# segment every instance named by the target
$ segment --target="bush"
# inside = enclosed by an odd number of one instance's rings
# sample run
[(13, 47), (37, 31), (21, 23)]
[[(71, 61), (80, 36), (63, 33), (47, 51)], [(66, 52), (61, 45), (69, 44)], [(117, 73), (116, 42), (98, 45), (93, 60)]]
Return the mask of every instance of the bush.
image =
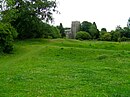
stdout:
[(130, 41), (130, 37), (129, 39), (128, 37), (126, 41)]
[(77, 32), (76, 35), (76, 39), (83, 40), (87, 40), (91, 39), (91, 37), (89, 33), (88, 32), (80, 31), (81, 32)]
[(112, 35), (112, 40), (115, 41), (119, 41), (121, 36), (120, 32), (113, 32)]
[(111, 34), (107, 32), (105, 33), (100, 36), (100, 40), (105, 41), (111, 41)]
[(52, 26), (50, 27), (51, 31), (50, 33), (51, 33), (52, 38), (60, 38), (61, 36), (59, 29), (56, 27)]
[(127, 39), (127, 38), (123, 36), (121, 39), (121, 41), (126, 41)]
[(0, 51), (6, 53), (10, 53), (13, 49), (13, 43), (12, 43), (14, 38), (18, 37), (17, 36), (17, 33), (15, 29), (9, 24), (5, 23), (1, 23), (0, 21)]

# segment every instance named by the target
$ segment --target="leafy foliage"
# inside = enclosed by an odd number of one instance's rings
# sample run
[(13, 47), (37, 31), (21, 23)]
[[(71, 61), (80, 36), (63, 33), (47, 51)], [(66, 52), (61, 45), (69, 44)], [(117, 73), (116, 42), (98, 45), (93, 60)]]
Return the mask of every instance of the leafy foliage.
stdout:
[(49, 28), (45, 31), (48, 32), (45, 37), (45, 38), (52, 37), (53, 39), (56, 38), (60, 38), (61, 36), (59, 29), (57, 27), (51, 26), (48, 25)]
[(24, 15), (22, 16), (17, 19), (15, 20), (17, 21), (12, 21), (11, 23), (17, 30), (19, 34), (18, 37), (18, 39), (22, 39), (35, 38), (40, 38), (46, 35), (47, 31), (46, 33), (47, 28), (50, 28), (48, 27), (49, 25), (45, 23), (44, 23), (36, 17), (32, 17), (28, 15)]
[(111, 33), (112, 35), (112, 40), (115, 41), (120, 41), (121, 35), (121, 34), (122, 33), (118, 32), (115, 31)]
[(106, 28), (102, 28), (101, 31), (103, 32), (107, 32), (107, 29)]
[(51, 21), (53, 21), (53, 16), (52, 18), (53, 12), (58, 12), (56, 9), (57, 6), (56, 1), (52, 1), (52, 0), (51, 1), (47, 0), (4, 0), (1, 4), (1, 9), (5, 9), (3, 11), (5, 16), (6, 15), (7, 17), (8, 12), (6, 11), (10, 11), (14, 12), (11, 10), (15, 10), (15, 15), (19, 16), (20, 15), (23, 13), (25, 13), (31, 16), (36, 16), (42, 20), (44, 20), (48, 22)]
[(10, 53), (13, 49), (13, 43), (12, 45), (13, 39), (17, 37), (17, 33), (15, 29), (9, 24), (1, 23), (0, 21), (0, 51), (6, 53)]
[(62, 38), (66, 36), (64, 27), (63, 26), (61, 22), (59, 26), (56, 27), (60, 30), (61, 36)]
[(89, 31), (89, 33), (92, 37), (92, 39), (96, 39), (99, 38), (99, 32), (96, 26), (95, 22), (90, 26)]
[(81, 24), (81, 29), (80, 30), (82, 31), (89, 32), (89, 28), (91, 27), (92, 23), (87, 21), (83, 21)]
[(126, 41), (127, 39), (127, 38), (123, 36), (121, 39), (121, 41)]
[[(35, 38), (48, 37), (50, 33), (52, 37), (56, 38), (57, 36), (56, 34), (55, 36), (53, 30), (52, 32), (52, 27), (46, 23), (42, 23), (46, 21), (46, 22), (53, 21), (53, 12), (59, 12), (56, 10), (57, 4), (56, 6), (56, 1), (42, 0), (9, 0), (5, 0), (5, 4), (4, 5), (6, 6), (4, 10), (2, 10), (2, 22), (7, 22), (11, 23), (11, 24), (17, 31), (19, 33), (18, 38), (19, 39)], [(3, 8), (3, 6), (0, 7)]]
[(105, 33), (100, 36), (100, 40), (105, 41), (111, 41), (111, 34), (107, 32)]
[(76, 39), (83, 40), (87, 40), (91, 39), (91, 37), (89, 33), (88, 32), (80, 31), (81, 32), (77, 32), (76, 37)]
[(92, 23), (87, 21), (83, 21), (81, 24), (81, 29), (79, 30), (87, 32), (91, 35), (92, 39), (96, 39), (99, 38), (99, 29), (98, 31), (97, 26), (95, 22), (94, 21), (92, 25)]
[(122, 38), (123, 36), (129, 38), (130, 38), (130, 28), (128, 27), (124, 27), (122, 33), (121, 34)]

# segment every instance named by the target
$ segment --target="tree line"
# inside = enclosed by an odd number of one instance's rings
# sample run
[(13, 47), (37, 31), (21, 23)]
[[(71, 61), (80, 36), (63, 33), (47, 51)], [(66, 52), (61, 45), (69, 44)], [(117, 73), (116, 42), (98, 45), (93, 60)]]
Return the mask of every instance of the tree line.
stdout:
[(120, 41), (118, 42), (130, 40), (130, 29), (129, 27), (125, 27), (123, 28), (119, 26), (116, 27), (116, 29), (109, 32), (108, 32), (106, 28), (103, 28), (99, 31), (95, 22), (92, 23), (87, 21), (83, 21), (81, 24), (80, 30), (81, 31), (77, 32), (76, 39), (85, 40), (90, 40), (94, 39), (102, 41), (117, 41), (115, 42)]
[(59, 29), (57, 27), (49, 25), (49, 22), (53, 22), (53, 14), (54, 12), (58, 13), (58, 11), (56, 9), (57, 5), (56, 1), (48, 0), (0, 0), (0, 52), (10, 53), (13, 49), (13, 43), (14, 39), (18, 39), (20, 40), (32, 38), (56, 38), (61, 37)]
[[(108, 32), (106, 28), (103, 28), (99, 31), (95, 22), (92, 23), (87, 21), (83, 21), (80, 25), (80, 28), (79, 32), (76, 33), (76, 39), (83, 40), (93, 40), (108, 41), (114, 41), (118, 42), (119, 40), (119, 42), (123, 41), (127, 41), (130, 40), (130, 29), (129, 27), (125, 27), (123, 28), (119, 26), (116, 27), (116, 29), (109, 32)], [(62, 22), (58, 27), (61, 33), (62, 33), (62, 37), (65, 37), (65, 29), (67, 29), (63, 27)]]

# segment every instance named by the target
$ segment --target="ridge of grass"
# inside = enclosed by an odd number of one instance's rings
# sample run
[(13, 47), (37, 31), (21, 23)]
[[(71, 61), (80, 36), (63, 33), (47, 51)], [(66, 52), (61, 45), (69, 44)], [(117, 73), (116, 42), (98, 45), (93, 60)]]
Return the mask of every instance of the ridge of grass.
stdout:
[(15, 42), (15, 48), (13, 54), (5, 55), (0, 55), (0, 97), (88, 97), (129, 97), (130, 93), (130, 47), (129, 42), (124, 42), (120, 43), (112, 42), (88, 41), (82, 41), (66, 39), (30, 39), (32, 40), (19, 41)]

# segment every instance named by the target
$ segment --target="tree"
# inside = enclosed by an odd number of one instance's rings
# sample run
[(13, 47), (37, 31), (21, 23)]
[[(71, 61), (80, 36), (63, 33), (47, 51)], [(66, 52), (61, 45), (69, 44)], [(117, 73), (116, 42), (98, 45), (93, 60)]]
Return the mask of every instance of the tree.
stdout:
[(56, 27), (52, 26), (51, 25), (49, 29), (50, 31), (49, 37), (50, 36), (53, 38), (60, 38), (61, 37), (60, 30)]
[(61, 35), (62, 39), (64, 37), (66, 37), (65, 30), (61, 22), (59, 26), (56, 27), (60, 30)]
[(104, 34), (100, 36), (100, 40), (105, 41), (111, 41), (111, 34), (108, 32), (104, 33)]
[(117, 31), (112, 31), (114, 32), (111, 32), (113, 42), (114, 41), (120, 41), (121, 37), (121, 33)]
[(100, 32), (100, 39), (106, 32), (107, 34), (107, 32), (106, 28), (102, 28)]
[(97, 26), (95, 22), (93, 22), (93, 24), (97, 29)]
[(117, 26), (115, 31), (120, 33), (120, 37), (121, 37), (125, 36), (125, 32), (122, 27), (118, 26)]
[(128, 27), (124, 27), (123, 30), (123, 36), (129, 38), (130, 38), (130, 28)]
[(107, 29), (106, 28), (102, 28), (101, 31), (103, 32), (107, 32)]
[(53, 12), (58, 12), (56, 9), (57, 6), (56, 1), (52, 1), (52, 0), (51, 1), (47, 0), (3, 0), (0, 7), (1, 7), (3, 14), (4, 14), (2, 18), (6, 15), (7, 17), (7, 14), (13, 10), (15, 13), (15, 15), (19, 16), (19, 14), (20, 16), (23, 12), (26, 16), (27, 14), (31, 16), (36, 16), (42, 20), (44, 20), (48, 22), (51, 21), (53, 21), (53, 16), (52, 18)]
[[(16, 27), (17, 32), (19, 33), (18, 38), (22, 39), (31, 38), (38, 38), (44, 36), (43, 34), (45, 34), (47, 35), (45, 30), (44, 27), (46, 26), (44, 22), (43, 24), (43, 21), (49, 22), (50, 20), (52, 23), (53, 19), (53, 12), (57, 12), (56, 9), (56, 1), (42, 0), (5, 0), (5, 4), (4, 5), (6, 6), (4, 10), (2, 10), (2, 22), (7, 22), (11, 23), (11, 24), (15, 29)], [(3, 8), (3, 6), (0, 7)]]
[(90, 27), (89, 30), (89, 34), (93, 37), (91, 38), (95, 39), (99, 38), (99, 32), (97, 28), (95, 21)]
[(82, 31), (89, 32), (90, 26), (91, 28), (92, 23), (87, 21), (83, 21), (81, 24), (81, 26), (80, 30)]

